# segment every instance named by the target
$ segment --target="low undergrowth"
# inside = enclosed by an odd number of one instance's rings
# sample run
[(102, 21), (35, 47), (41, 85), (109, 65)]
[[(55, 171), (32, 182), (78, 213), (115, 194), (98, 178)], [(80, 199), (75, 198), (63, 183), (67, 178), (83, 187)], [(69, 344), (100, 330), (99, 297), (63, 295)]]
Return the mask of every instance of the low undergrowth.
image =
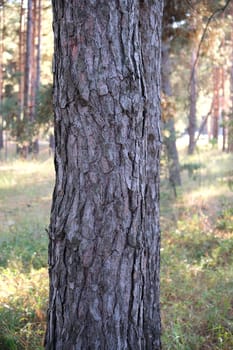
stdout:
[(194, 230), (190, 229), (190, 226), (183, 223), (181, 228), (179, 223), (176, 230), (172, 231), (166, 233), (162, 250), (162, 269), (161, 274), (162, 294), (163, 336), (164, 349), (175, 349), (179, 350), (188, 349), (218, 349), (227, 350), (233, 348), (233, 260), (232, 256), (233, 246), (233, 239), (223, 237), (210, 235), (206, 232)]
[[(180, 162), (185, 165), (182, 172), (182, 188), (177, 189), (177, 198), (174, 198), (174, 191), (167, 186), (166, 180), (162, 179), (161, 200), (162, 249), (161, 254), (161, 302), (163, 331), (162, 340), (164, 350), (233, 350), (233, 192), (230, 186), (232, 175), (232, 156), (207, 149), (203, 151), (201, 162), (199, 153), (190, 158), (182, 157)], [(20, 160), (0, 164), (0, 350), (39, 350), (43, 348), (48, 292), (47, 263), (47, 238), (46, 229), (48, 225), (54, 173), (51, 159), (46, 161), (21, 162)], [(189, 169), (194, 164), (200, 164), (190, 173)]]
[[(194, 177), (188, 179), (189, 173), (183, 174), (183, 187), (180, 191), (177, 199), (170, 208), (170, 215), (167, 215), (167, 207), (172, 201), (162, 200), (162, 224), (161, 301), (163, 332), (162, 338), (164, 350), (226, 350), (233, 349), (233, 202), (233, 193), (229, 187), (227, 174), (232, 163), (232, 156), (211, 151), (204, 155), (208, 161), (202, 160), (205, 165), (202, 170), (198, 169)], [(200, 156), (197, 154), (188, 160), (192, 163)]]
[(54, 178), (52, 160), (43, 161), (24, 161), (16, 160), (0, 164), (0, 350), (36, 350), (43, 349), (43, 341), (45, 328), (48, 293), (47, 258), (47, 248), (48, 242), (46, 229), (48, 225), (51, 196)]
[(15, 349), (20, 350), (43, 349), (43, 340), (45, 328), (48, 289), (47, 276), (47, 269), (43, 268), (36, 270), (31, 269), (31, 272), (20, 271), (18, 266), (9, 265), (9, 268), (2, 268), (0, 282), (1, 287), (0, 292), (0, 350), (11, 350)]

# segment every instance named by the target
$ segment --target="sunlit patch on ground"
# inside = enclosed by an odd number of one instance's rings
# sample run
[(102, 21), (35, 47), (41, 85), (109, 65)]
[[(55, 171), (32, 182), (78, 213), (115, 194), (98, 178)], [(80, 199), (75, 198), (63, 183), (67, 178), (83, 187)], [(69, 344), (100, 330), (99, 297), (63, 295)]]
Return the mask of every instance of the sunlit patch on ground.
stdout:
[(173, 206), (169, 206), (172, 197), (161, 196), (162, 200), (161, 206), (162, 214), (161, 220), (162, 230), (161, 296), (163, 329), (163, 345), (165, 350), (185, 350), (189, 349), (202, 350), (226, 350), (233, 349), (233, 215), (233, 190), (228, 186), (233, 162), (232, 156), (215, 150), (207, 149), (202, 153), (202, 157), (198, 153), (188, 158), (183, 154), (182, 162), (188, 164), (196, 164), (198, 160), (202, 165), (190, 177), (187, 170), (182, 172), (183, 186), (178, 192), (178, 200), (173, 199)]
[(46, 230), (48, 226), (52, 192), (54, 183), (54, 173), (52, 158), (27, 161), (17, 160), (0, 163), (0, 348), (19, 349), (42, 349), (45, 327), (48, 293), (47, 254), (48, 239)]

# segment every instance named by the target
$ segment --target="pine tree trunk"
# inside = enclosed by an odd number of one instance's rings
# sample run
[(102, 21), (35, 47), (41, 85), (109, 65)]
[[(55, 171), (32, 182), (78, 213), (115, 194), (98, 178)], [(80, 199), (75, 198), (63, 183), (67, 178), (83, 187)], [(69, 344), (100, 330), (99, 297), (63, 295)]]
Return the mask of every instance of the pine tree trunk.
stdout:
[(4, 9), (3, 11), (4, 4), (1, 4), (0, 7), (0, 150), (4, 147), (3, 132), (3, 124), (4, 124), (2, 112), (3, 91), (3, 60), (4, 44), (3, 45), (4, 38), (3, 30), (4, 13)]
[(226, 110), (225, 91), (225, 71), (224, 67), (222, 67), (220, 73), (220, 82), (221, 80), (220, 88), (222, 92), (221, 97), (221, 107), (222, 125), (222, 151), (226, 151), (227, 132), (227, 127), (226, 129), (227, 121)]
[[(230, 97), (231, 107), (230, 114), (228, 122), (228, 152), (233, 152), (233, 27), (232, 25), (231, 38), (231, 49), (232, 63), (230, 71)], [(231, 14), (233, 17), (233, 6), (231, 3)]]
[(218, 67), (214, 67), (213, 72), (213, 84), (214, 88), (213, 95), (213, 101), (212, 120), (211, 130), (212, 138), (215, 139), (217, 142), (218, 138), (219, 120), (220, 108), (220, 98), (219, 94), (220, 84), (220, 68)]
[(20, 120), (21, 117), (23, 112), (24, 104), (24, 83), (25, 59), (26, 55), (25, 50), (25, 17), (24, 0), (21, 0), (20, 18), (19, 37), (19, 70), (20, 74), (19, 89), (19, 115), (18, 119)]
[[(168, 159), (169, 181), (174, 188), (181, 185), (180, 166), (179, 161), (179, 157), (176, 145), (176, 134), (175, 129), (174, 116), (171, 116), (166, 122), (165, 120), (163, 126), (165, 130), (168, 130), (169, 136), (164, 138), (164, 142)], [(170, 46), (169, 42), (164, 41), (162, 47), (162, 90), (166, 97), (172, 95), (170, 79), (170, 55), (169, 57)]]
[(19, 78), (18, 101), (18, 112), (17, 116), (16, 135), (16, 140), (17, 144), (16, 149), (17, 154), (21, 154), (22, 149), (22, 145), (21, 143), (22, 139), (22, 135), (24, 131), (22, 127), (22, 120), (24, 117), (24, 94), (25, 74), (25, 70), (26, 48), (26, 11), (24, 7), (24, 0), (21, 0), (20, 10), (20, 14), (19, 37), (19, 50), (18, 65), (18, 69), (20, 74)]
[(32, 122), (36, 121), (35, 120), (35, 114), (36, 94), (36, 74), (37, 70), (36, 63), (37, 65), (36, 50), (36, 30), (37, 14), (36, 16), (37, 10), (37, 2), (36, 0), (32, 0), (31, 21), (31, 41), (30, 48), (31, 46), (30, 59), (30, 70), (29, 91), (29, 120)]
[(193, 154), (195, 146), (195, 141), (196, 121), (196, 65), (195, 67), (196, 55), (195, 50), (193, 50), (192, 55), (191, 73), (190, 90), (190, 102), (189, 121), (189, 125), (188, 129), (189, 137), (188, 154)]
[(40, 82), (41, 60), (41, 27), (42, 23), (41, 18), (41, 0), (37, 0), (37, 16), (36, 27), (37, 35), (36, 54), (36, 76), (35, 87), (36, 99), (38, 96), (40, 86)]
[[(37, 0), (35, 5), (36, 9), (36, 22), (35, 27), (37, 42), (36, 40), (35, 50), (36, 54), (35, 61), (35, 75), (36, 73), (35, 80), (35, 95), (34, 99), (35, 103), (34, 108), (34, 114), (35, 114), (34, 118), (36, 119), (36, 111), (38, 100), (40, 85), (40, 74), (41, 68), (40, 70), (41, 60), (41, 23), (42, 25), (41, 18), (41, 0)], [(34, 141), (33, 145), (34, 153), (38, 154), (39, 152), (39, 141), (38, 136), (37, 136)]]
[(25, 60), (24, 71), (24, 96), (23, 117), (24, 123), (22, 132), (22, 136), (24, 143), (20, 152), (20, 153), (23, 158), (27, 158), (29, 151), (30, 131), (30, 125), (29, 127), (30, 122), (31, 106), (31, 83), (32, 69), (31, 65), (32, 61), (32, 39), (33, 31), (32, 33), (33, 25), (32, 17), (33, 13), (33, 0), (28, 0), (27, 7), (27, 19), (26, 42)]
[[(31, 80), (30, 85), (31, 92), (30, 115), (30, 120), (32, 124), (36, 122), (36, 106), (39, 87), (40, 75), (40, 45), (40, 29), (41, 23), (39, 9), (40, 4), (38, 0), (33, 0), (32, 23), (32, 44), (31, 67)], [(31, 141), (31, 150), (35, 157), (39, 152), (39, 144), (38, 137), (33, 133)]]
[(32, 0), (28, 0), (27, 15), (27, 33), (26, 42), (25, 63), (25, 68), (24, 89), (24, 108), (25, 118), (29, 118), (29, 110), (31, 95), (30, 96), (31, 76), (31, 66), (32, 46)]
[(55, 159), (56, 177), (49, 234), (50, 241), (49, 248), (50, 295), (46, 341), (46, 350), (87, 350), (160, 349), (159, 272), (159, 251), (160, 239), (159, 216), (159, 158), (161, 143), (159, 127), (160, 109), (160, 54), (162, 1), (94, 1), (88, 0), (71, 1), (53, 0), (55, 47), (54, 75), (55, 131)]

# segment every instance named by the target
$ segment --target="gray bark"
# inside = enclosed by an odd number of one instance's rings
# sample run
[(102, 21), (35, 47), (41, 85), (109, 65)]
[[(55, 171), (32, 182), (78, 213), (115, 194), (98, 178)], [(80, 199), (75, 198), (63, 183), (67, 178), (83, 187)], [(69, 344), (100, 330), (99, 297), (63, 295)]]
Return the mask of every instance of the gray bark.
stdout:
[(101, 1), (89, 0), (71, 1), (53, 0), (55, 46), (54, 67), (55, 149), (56, 182), (54, 191), (49, 234), (49, 259), (50, 295), (45, 346), (47, 350), (143, 349), (160, 350), (159, 266), (160, 229), (159, 224), (159, 160), (161, 141), (159, 125), (160, 113), (160, 61), (162, 0), (150, 1), (129, 0), (115, 1)]

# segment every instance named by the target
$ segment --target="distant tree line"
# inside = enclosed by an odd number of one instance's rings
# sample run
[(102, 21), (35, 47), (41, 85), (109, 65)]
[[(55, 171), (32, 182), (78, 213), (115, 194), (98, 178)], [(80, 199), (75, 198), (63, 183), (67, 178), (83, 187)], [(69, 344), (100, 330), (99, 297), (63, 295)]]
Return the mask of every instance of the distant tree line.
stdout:
[[(45, 63), (41, 53), (41, 40), (42, 36), (47, 34), (42, 32), (45, 16), (42, 21), (42, 14), (51, 9), (47, 0), (21, 0), (19, 1), (1, 1), (0, 6), (0, 97), (0, 149), (7, 146), (7, 134), (17, 142), (17, 153), (26, 158), (29, 152), (39, 153), (38, 137), (42, 126), (46, 130), (52, 123), (52, 90), (51, 81), (41, 83), (41, 66)], [(46, 59), (51, 61), (52, 50), (53, 46), (51, 41), (51, 48)], [(5, 141), (3, 136), (5, 131)]]
[(187, 133), (188, 139), (188, 154), (193, 154), (201, 135), (204, 134), (213, 145), (219, 143), (219, 135), (222, 135), (222, 150), (232, 152), (233, 148), (233, 72), (233, 29), (232, 25), (233, 13), (233, 3), (229, 1), (186, 1), (181, 2), (176, 0), (170, 1), (166, 0), (164, 4), (162, 47), (162, 118), (164, 149), (167, 160), (169, 182), (174, 188), (181, 184), (179, 158), (176, 146), (176, 138)]
[[(210, 142), (214, 145), (218, 142), (220, 132), (222, 136), (222, 150), (233, 152), (233, 50), (233, 30), (232, 26), (233, 8), (232, 1), (213, 0), (206, 2), (202, 0), (191, 1), (183, 1), (174, 0), (165, 2), (163, 21), (162, 103), (163, 115), (162, 125), (164, 136), (164, 142), (169, 172), (169, 180), (174, 185), (180, 185), (179, 160), (175, 139), (186, 132), (189, 138), (188, 153), (192, 155), (202, 133), (206, 133)], [(17, 152), (25, 158), (30, 151), (38, 152), (38, 138), (42, 130), (47, 132), (53, 124), (51, 68), (53, 45), (51, 23), (51, 5), (49, 0), (6, 0), (0, 2), (0, 150), (6, 145), (7, 135), (15, 140), (17, 144)], [(51, 46), (43, 51), (42, 39)]]

